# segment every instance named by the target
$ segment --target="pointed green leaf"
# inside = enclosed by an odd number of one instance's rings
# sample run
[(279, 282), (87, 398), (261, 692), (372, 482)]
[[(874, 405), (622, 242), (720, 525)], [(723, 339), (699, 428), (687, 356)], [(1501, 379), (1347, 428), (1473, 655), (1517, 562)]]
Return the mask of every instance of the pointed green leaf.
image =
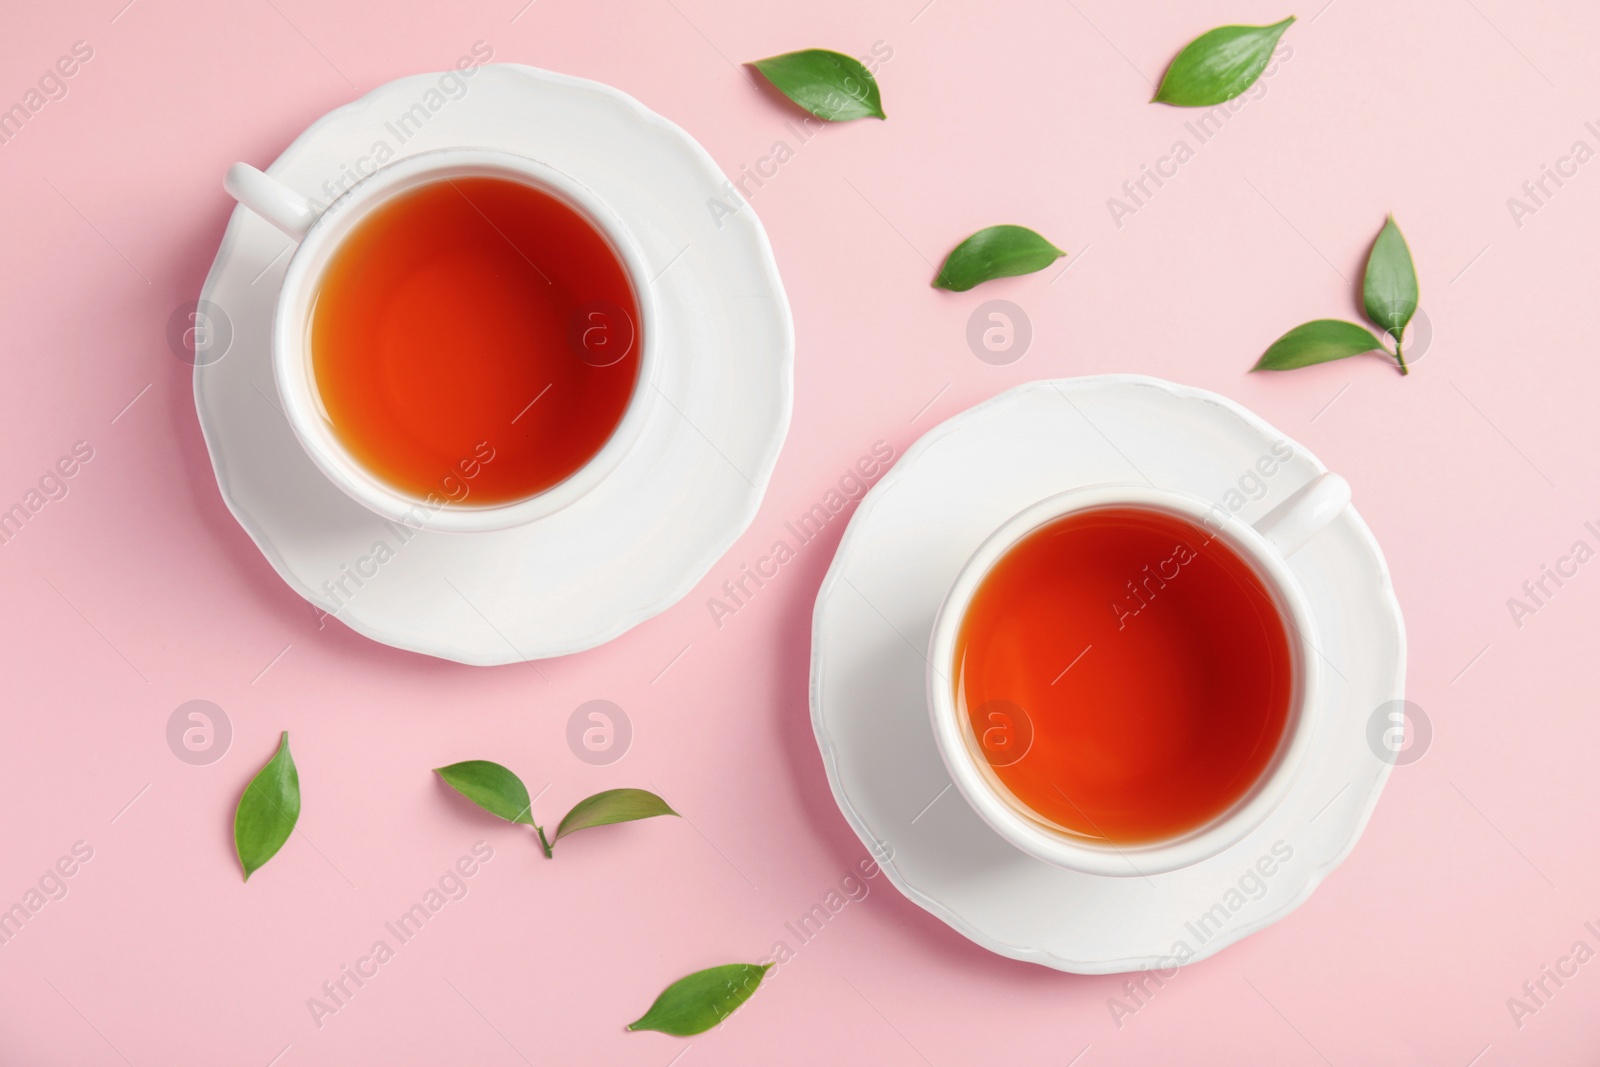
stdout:
[(1363, 293), (1367, 317), (1398, 340), (1418, 307), (1418, 284), (1413, 262), (1407, 242), (1391, 216), (1387, 220), (1373, 244), (1365, 271)]
[(820, 49), (808, 49), (757, 60), (750, 63), (777, 88), (802, 108), (827, 121), (843, 121), (871, 117), (884, 119), (879, 88), (872, 74), (856, 59), (836, 52)]
[(569, 834), (586, 828), (665, 815), (678, 815), (664, 800), (654, 793), (635, 788), (621, 788), (602, 792), (582, 800), (569, 811), (558, 827), (551, 844)]
[(1251, 370), (1287, 370), (1339, 359), (1384, 348), (1380, 340), (1363, 326), (1341, 320), (1323, 319), (1309, 322), (1290, 330), (1271, 345)]
[(504, 766), (486, 760), (470, 760), (434, 769), (444, 781), (481, 808), (510, 822), (532, 825), (531, 803), (527, 789), (518, 777)]
[(297, 823), (301, 804), (297, 769), (289, 749), (288, 735), (286, 731), (281, 734), (280, 746), (275, 754), (250, 782), (241, 796), (236, 811), (234, 832), (236, 851), (246, 879), (275, 855), (287, 840)]
[(1295, 18), (1291, 16), (1281, 22), (1267, 26), (1224, 26), (1205, 33), (1185, 46), (1170, 64), (1152, 101), (1187, 107), (1208, 107), (1230, 100), (1249, 89), (1265, 68), (1279, 39)]
[(1017, 225), (997, 225), (980, 230), (964, 240), (950, 253), (932, 283), (934, 287), (955, 291), (966, 291), (983, 282), (999, 278), (1029, 274), (1040, 270), (1066, 254), (1035, 231)]
[(729, 964), (696, 972), (676, 981), (660, 994), (645, 1015), (627, 1027), (628, 1031), (653, 1030), (676, 1036), (689, 1036), (701, 1033), (719, 1024), (754, 994), (772, 963), (764, 964)]

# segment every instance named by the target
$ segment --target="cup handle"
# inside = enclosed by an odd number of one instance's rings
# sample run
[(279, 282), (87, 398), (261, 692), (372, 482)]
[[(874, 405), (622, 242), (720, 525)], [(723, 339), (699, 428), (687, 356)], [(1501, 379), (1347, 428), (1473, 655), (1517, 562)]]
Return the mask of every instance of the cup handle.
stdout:
[(1268, 540), (1282, 557), (1288, 558), (1305, 546), (1314, 536), (1328, 525), (1351, 501), (1351, 490), (1347, 481), (1334, 472), (1324, 472), (1300, 489), (1254, 524), (1255, 529)]
[(296, 241), (302, 239), (317, 218), (308, 201), (280, 182), (254, 167), (241, 162), (231, 166), (224, 177), (224, 189), (239, 203), (274, 225)]

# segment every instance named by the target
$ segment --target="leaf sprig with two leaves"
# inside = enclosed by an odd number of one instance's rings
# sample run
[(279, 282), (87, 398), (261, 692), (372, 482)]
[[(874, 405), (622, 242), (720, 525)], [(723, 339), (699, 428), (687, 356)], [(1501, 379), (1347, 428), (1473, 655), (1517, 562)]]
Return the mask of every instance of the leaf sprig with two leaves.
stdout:
[(553, 858), (553, 847), (561, 838), (587, 828), (666, 815), (678, 815), (662, 798), (647, 790), (624, 788), (603, 791), (578, 802), (559, 823), (553, 837), (547, 838), (545, 831), (532, 817), (529, 793), (520, 779), (506, 767), (488, 760), (469, 760), (434, 769), (446, 783), (483, 809), (509, 822), (531, 826), (536, 832), (546, 858)]
[(1289, 331), (1270, 346), (1251, 370), (1288, 370), (1381, 350), (1394, 359), (1402, 376), (1410, 373), (1403, 357), (1404, 332), (1418, 306), (1418, 283), (1409, 247), (1391, 215), (1386, 221), (1369, 252), (1363, 283), (1363, 299), (1366, 316), (1396, 342), (1392, 354), (1380, 338), (1361, 325), (1343, 320), (1321, 319), (1308, 322)]

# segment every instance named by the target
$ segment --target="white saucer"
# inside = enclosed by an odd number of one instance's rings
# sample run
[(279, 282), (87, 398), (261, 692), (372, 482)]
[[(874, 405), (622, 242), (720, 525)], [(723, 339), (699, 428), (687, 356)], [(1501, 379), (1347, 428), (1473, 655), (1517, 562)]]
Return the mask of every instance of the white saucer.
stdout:
[[(1205, 957), (1292, 912), (1348, 853), (1365, 825), (1390, 770), (1367, 744), (1367, 721), (1381, 704), (1403, 697), (1404, 627), (1382, 553), (1352, 506), (1288, 562), (1303, 586), (1319, 629), (1328, 709), (1300, 775), (1282, 806), (1244, 842), (1201, 864), (1159, 876), (1102, 877), (1070, 872), (1031, 858), (995, 835), (953, 788), (935, 747), (924, 695), (925, 654), (937, 608), (963, 564), (988, 534), (1021, 508), (1059, 491), (1104, 482), (1152, 483), (1232, 506), (1227, 494), (1254, 473), (1267, 490), (1234, 512), (1251, 523), (1325, 469), (1311, 454), (1235, 403), (1214, 394), (1141, 376), (1116, 375), (1029, 383), (952, 418), (925, 435), (868, 494), (851, 521), (818, 596), (814, 619), (811, 714), (833, 792), (844, 814), (902, 892), (978, 944), (1006, 956), (1080, 974), (1162, 969)], [(1264, 479), (1253, 465), (1284, 440), (1295, 454)]]
[(248, 210), (236, 208), (201, 296), (231, 321), (233, 342), (222, 359), (195, 367), (195, 395), (199, 418), (226, 504), (286, 582), (310, 601), (375, 641), (472, 664), (495, 664), (573, 653), (608, 641), (678, 601), (744, 531), (758, 507), (787, 430), (791, 412), (793, 334), (789, 308), (764, 231), (749, 207), (715, 220), (706, 203), (720, 196), (725, 178), (708, 154), (683, 130), (609, 86), (518, 65), (478, 67), (457, 99), (439, 92), (441, 74), (419, 75), (390, 83), (316, 121), (267, 171), (303, 195), (330, 199), (322, 184), (352, 171), (383, 141), (396, 158), (447, 146), (489, 147), (524, 154), (564, 170), (599, 193), (628, 226), (653, 270), (663, 345), (659, 399), (635, 446), (601, 486), (557, 514), (506, 532), (462, 534), (423, 532), (405, 540), (323, 478), (297, 442), (278, 406), (270, 364), (272, 311), (289, 258), (287, 237)]

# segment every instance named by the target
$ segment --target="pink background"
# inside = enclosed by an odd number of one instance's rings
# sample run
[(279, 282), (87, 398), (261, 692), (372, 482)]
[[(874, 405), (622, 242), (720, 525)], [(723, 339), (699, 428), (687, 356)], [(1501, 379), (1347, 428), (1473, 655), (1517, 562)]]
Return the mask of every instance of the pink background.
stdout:
[[(1275, 4), (824, 0), (778, 6), (708, 0), (319, 3), (308, 0), (74, 2), (9, 6), (0, 40), (0, 106), (10, 106), (78, 39), (95, 55), (0, 154), (5, 267), (0, 507), (9, 506), (80, 439), (95, 456), (0, 554), (5, 741), (0, 750), (0, 907), (19, 900), (79, 840), (94, 856), (0, 953), (0, 1059), (9, 1064), (844, 1063), (1574, 1064), (1592, 1062), (1600, 1031), (1600, 963), (1588, 963), (1519, 1027), (1506, 1004), (1600, 920), (1595, 704), (1600, 562), (1587, 565), (1519, 628), (1505, 602), (1600, 520), (1600, 476), (1594, 463), (1600, 162), (1590, 162), (1518, 227), (1505, 202), (1600, 120), (1600, 13), (1589, 3), (1338, 1), (1300, 15), (1264, 97), (1253, 101), (1120, 228), (1105, 201), (1167, 151), (1194, 114), (1144, 103), (1173, 52), (1211, 25), (1281, 19)], [(1122, 979), (1065, 975), (989, 955), (910, 904), (879, 877), (722, 1029), (686, 1041), (621, 1031), (670, 979), (711, 964), (761, 957), (866, 854), (830, 799), (805, 706), (811, 603), (844, 524), (837, 523), (719, 630), (705, 602), (881, 437), (900, 453), (935, 423), (1020, 381), (1108, 371), (1144, 372), (1216, 390), (1249, 405), (1347, 477), (1390, 562), (1410, 634), (1409, 691), (1436, 731), (1423, 760), (1397, 769), (1360, 846), (1304, 907), (1278, 925), (1184, 972), (1119, 1027), (1107, 1005)], [(745, 536), (680, 605), (602, 649), (539, 666), (475, 670), (385, 648), (316, 617), (275, 575), (222, 505), (195, 419), (189, 372), (163, 339), (172, 309), (197, 295), (231, 209), (219, 180), (233, 160), (266, 164), (315, 117), (394, 77), (447, 67), (483, 40), (500, 59), (614, 83), (688, 129), (730, 174), (767, 153), (792, 113), (732, 64), (805, 46), (894, 51), (878, 73), (890, 121), (839, 125), (806, 145), (752, 200), (773, 241), (797, 322), (795, 421), (764, 507)], [(1366, 246), (1391, 210), (1412, 242), (1434, 339), (1405, 380), (1370, 357), (1272, 377), (1244, 373), (1272, 338), (1308, 317), (1355, 317)], [(545, 862), (530, 839), (446, 794), (428, 768), (472, 756), (504, 761), (538, 789), (545, 819), (603, 787), (653, 785), (688, 817), (580, 835)], [(305, 796), (299, 834), (246, 886), (229, 843), (233, 804), (284, 728), (291, 732)], [(318, 1030), (305, 1003), (480, 838), (496, 850), (470, 887)], [(970, 230), (1004, 220), (1035, 226), (1071, 252), (1070, 267), (951, 295), (928, 288), (934, 262)], [(621, 763), (591, 768), (566, 748), (568, 714), (595, 697), (626, 708), (637, 736)], [(1036, 336), (1021, 362), (991, 367), (966, 348), (967, 316), (996, 296), (1024, 306)], [(189, 767), (167, 750), (167, 716), (195, 697), (222, 705), (236, 733), (219, 763)]]

